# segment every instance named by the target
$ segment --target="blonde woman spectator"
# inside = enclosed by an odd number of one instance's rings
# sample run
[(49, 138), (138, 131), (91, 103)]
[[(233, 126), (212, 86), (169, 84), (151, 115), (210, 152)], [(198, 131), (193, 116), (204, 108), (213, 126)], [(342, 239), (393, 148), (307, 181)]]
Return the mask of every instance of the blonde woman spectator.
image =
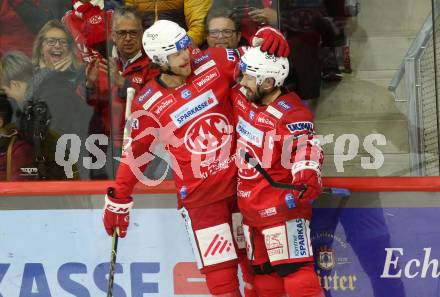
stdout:
[[(47, 104), (52, 117), (51, 128), (59, 134), (75, 134), (80, 138), (83, 150), (80, 155), (81, 158), (85, 153), (84, 144), (88, 134), (88, 127), (92, 114), (92, 109), (77, 93), (80, 84), (85, 81), (84, 68), (77, 59), (75, 43), (67, 30), (59, 20), (51, 20), (45, 24), (37, 35), (33, 48), (34, 79), (28, 91), (28, 99), (43, 99)], [(86, 174), (84, 168), (79, 167), (82, 176)]]
[(79, 64), (76, 58), (74, 44), (73, 40), (67, 30), (61, 22), (57, 20), (51, 20), (44, 25), (37, 35), (33, 47), (33, 62), (36, 67), (40, 69), (46, 68), (59, 71), (75, 71), (79, 68)]

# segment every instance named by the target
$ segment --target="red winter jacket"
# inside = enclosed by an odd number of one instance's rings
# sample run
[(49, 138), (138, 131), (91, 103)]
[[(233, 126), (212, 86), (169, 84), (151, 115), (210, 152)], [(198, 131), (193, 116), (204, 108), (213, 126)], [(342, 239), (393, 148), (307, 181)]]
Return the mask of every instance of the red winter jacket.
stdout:
[[(111, 111), (112, 124), (111, 128), (116, 140), (118, 144), (122, 139), (125, 120), (124, 118), (125, 114), (126, 90), (129, 87), (133, 87), (136, 91), (140, 90), (147, 81), (159, 74), (159, 70), (149, 68), (150, 60), (142, 51), (124, 67), (118, 58), (117, 63), (118, 69), (124, 78), (126, 78), (126, 85), (120, 90), (116, 85), (112, 84), (110, 93), (108, 79), (106, 73), (100, 72), (94, 90), (87, 89), (86, 101), (94, 107), (95, 112), (94, 117), (94, 121), (97, 125), (102, 123), (105, 135), (110, 135), (110, 110), (109, 97), (111, 97), (111, 101), (112, 113)], [(94, 130), (91, 126), (91, 133), (101, 132)]]

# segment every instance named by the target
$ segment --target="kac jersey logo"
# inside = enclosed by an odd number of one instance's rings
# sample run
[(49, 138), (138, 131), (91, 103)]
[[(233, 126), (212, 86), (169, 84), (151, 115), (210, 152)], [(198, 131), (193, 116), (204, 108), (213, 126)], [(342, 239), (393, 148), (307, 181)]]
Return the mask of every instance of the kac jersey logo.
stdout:
[(233, 126), (229, 122), (226, 116), (219, 113), (210, 113), (199, 118), (193, 122), (186, 132), (184, 139), (186, 148), (191, 152), (198, 155), (211, 153), (218, 150), (230, 142), (234, 133)]
[(261, 163), (256, 153), (252, 147), (249, 144), (242, 140), (238, 140), (237, 143), (237, 153), (238, 163), (237, 161), (238, 173), (239, 177), (245, 179), (252, 179), (258, 176), (258, 171), (241, 157), (241, 151), (248, 153), (260, 163)]

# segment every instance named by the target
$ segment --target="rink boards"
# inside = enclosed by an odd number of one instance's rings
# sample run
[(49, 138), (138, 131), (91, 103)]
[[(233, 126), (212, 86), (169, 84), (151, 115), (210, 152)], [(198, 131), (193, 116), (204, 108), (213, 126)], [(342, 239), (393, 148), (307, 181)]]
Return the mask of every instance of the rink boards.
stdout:
[[(383, 193), (355, 193), (350, 198), (323, 197), (315, 205), (312, 227), (312, 243), (314, 248), (316, 268), (326, 296), (389, 297), (430, 297), (440, 296), (440, 227), (440, 194), (423, 192), (414, 193), (402, 192)], [(111, 238), (105, 234), (101, 221), (103, 196), (47, 196), (43, 197), (0, 197), (0, 293), (2, 297), (21, 297), (106, 296), (106, 276), (110, 254)], [(132, 211), (130, 228), (126, 239), (120, 239), (114, 297), (133, 296), (208, 296), (203, 277), (197, 272), (183, 222), (176, 210), (174, 195), (140, 195), (135, 197), (136, 208)]]

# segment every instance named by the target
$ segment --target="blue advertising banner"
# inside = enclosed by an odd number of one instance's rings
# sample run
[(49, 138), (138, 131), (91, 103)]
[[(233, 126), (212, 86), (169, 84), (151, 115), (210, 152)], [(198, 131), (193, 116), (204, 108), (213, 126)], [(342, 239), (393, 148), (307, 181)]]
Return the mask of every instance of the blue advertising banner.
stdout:
[[(440, 207), (420, 208), (315, 208), (312, 222), (312, 239), (319, 278), (327, 296), (340, 297), (440, 297), (440, 232), (439, 227)], [(106, 295), (108, 264), (110, 256), (111, 238), (105, 234), (101, 221), (101, 209), (61, 210), (18, 210), (0, 211), (0, 297), (7, 297), (93, 297)], [(120, 240), (114, 292), (114, 297), (173, 296), (209, 296), (202, 276), (198, 273), (182, 220), (175, 209), (134, 209), (131, 224), (127, 237)]]
[(312, 222), (312, 244), (314, 249), (315, 261), (321, 284), (327, 296), (340, 297), (354, 296), (359, 297), (440, 297), (440, 269), (439, 265), (440, 251), (440, 231), (439, 226), (440, 208), (322, 208), (314, 210)]

